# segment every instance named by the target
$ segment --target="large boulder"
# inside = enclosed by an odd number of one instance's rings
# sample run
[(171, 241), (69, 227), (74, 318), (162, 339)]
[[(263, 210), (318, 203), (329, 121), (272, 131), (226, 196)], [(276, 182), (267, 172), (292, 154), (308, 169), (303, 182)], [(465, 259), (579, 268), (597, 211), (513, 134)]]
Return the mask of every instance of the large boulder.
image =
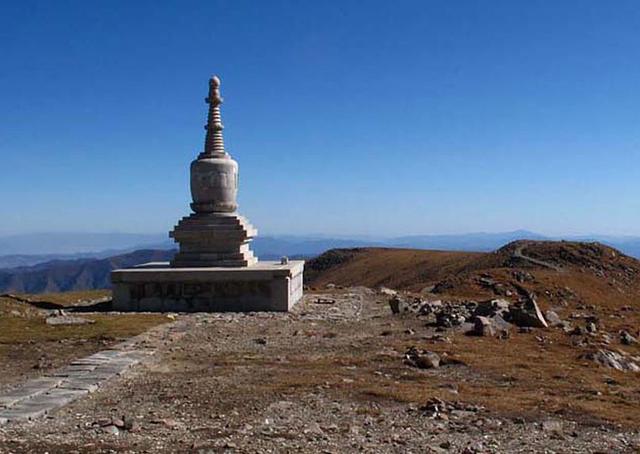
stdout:
[(520, 327), (548, 328), (548, 324), (535, 300), (530, 300), (515, 306), (511, 306), (509, 313), (509, 321), (514, 324)]
[(475, 316), (474, 319), (474, 325), (471, 333), (478, 336), (493, 337), (495, 336), (497, 332), (494, 324), (490, 318), (482, 316)]
[(512, 325), (504, 320), (500, 315), (496, 315), (493, 317), (476, 316), (472, 318), (473, 326), (466, 334), (480, 336), (488, 336), (492, 337), (498, 335), (503, 338), (507, 338)]

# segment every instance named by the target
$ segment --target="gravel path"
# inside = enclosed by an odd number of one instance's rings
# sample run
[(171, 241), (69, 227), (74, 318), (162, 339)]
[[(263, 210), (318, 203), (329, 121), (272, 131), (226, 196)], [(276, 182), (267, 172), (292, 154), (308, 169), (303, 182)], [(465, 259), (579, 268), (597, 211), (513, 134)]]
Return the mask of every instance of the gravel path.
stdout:
[(356, 288), (319, 295), (310, 294), (289, 314), (196, 314), (180, 317), (181, 328), (164, 336), (127, 347), (121, 352), (144, 350), (149, 346), (156, 352), (121, 376), (116, 376), (93, 392), (38, 419), (8, 423), (0, 428), (0, 452), (35, 452), (64, 453), (97, 452), (245, 452), (249, 453), (312, 452), (478, 453), (531, 452), (637, 452), (640, 440), (636, 431), (567, 419), (560, 414), (503, 414), (458, 400), (458, 390), (478, 380), (477, 373), (464, 366), (448, 366), (430, 370), (416, 370), (403, 364), (403, 347), (436, 333), (417, 320), (404, 320), (390, 315), (386, 298), (367, 289)]

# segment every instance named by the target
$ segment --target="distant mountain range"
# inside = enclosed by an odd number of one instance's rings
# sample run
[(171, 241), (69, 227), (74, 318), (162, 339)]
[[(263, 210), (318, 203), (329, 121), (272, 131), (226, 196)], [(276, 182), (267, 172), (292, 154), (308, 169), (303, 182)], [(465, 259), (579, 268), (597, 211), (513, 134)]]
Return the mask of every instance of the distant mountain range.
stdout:
[(102, 259), (96, 259), (56, 260), (29, 267), (23, 267), (0, 270), (0, 292), (33, 293), (56, 292), (74, 290), (109, 288), (111, 286), (110, 279), (110, 273), (113, 269), (133, 266), (144, 262), (169, 260), (174, 256), (174, 251), (158, 250), (140, 250), (135, 252)]
[[(114, 268), (131, 266), (149, 261), (166, 261), (173, 257), (175, 245), (164, 235), (112, 234), (55, 234), (22, 235), (0, 238), (0, 258), (0, 292), (19, 292), (32, 293), (100, 288), (110, 287), (109, 272)], [(308, 258), (316, 256), (330, 249), (358, 247), (384, 247), (485, 252), (495, 250), (512, 241), (520, 239), (548, 240), (598, 241), (618, 249), (631, 256), (640, 258), (640, 237), (587, 236), (558, 238), (548, 237), (524, 230), (511, 232), (495, 233), (477, 233), (454, 235), (429, 235), (388, 238), (337, 238), (318, 236), (265, 236), (256, 238), (252, 246), (258, 257), (264, 260), (277, 259), (283, 256)]]
[[(598, 241), (617, 248), (630, 255), (640, 257), (640, 237), (603, 235), (551, 237), (524, 230), (513, 231), (513, 232), (436, 235), (424, 235), (393, 237), (342, 237), (315, 235), (282, 235), (260, 236), (253, 241), (252, 248), (261, 259), (274, 259), (284, 256), (311, 256), (318, 255), (329, 249), (336, 248), (369, 246), (471, 251), (480, 252), (494, 250), (507, 243), (516, 239), (590, 241)], [(9, 268), (33, 265), (53, 260), (70, 260), (84, 258), (105, 258), (142, 249), (175, 249), (175, 243), (165, 234), (89, 233), (40, 233), (0, 237), (0, 268)]]

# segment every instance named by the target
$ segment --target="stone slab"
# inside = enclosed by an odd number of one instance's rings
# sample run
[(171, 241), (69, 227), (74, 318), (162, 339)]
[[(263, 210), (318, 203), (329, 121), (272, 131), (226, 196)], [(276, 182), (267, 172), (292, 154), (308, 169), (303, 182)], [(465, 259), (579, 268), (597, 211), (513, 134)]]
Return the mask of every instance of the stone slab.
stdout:
[(38, 418), (46, 415), (48, 410), (44, 407), (40, 405), (33, 406), (29, 405), (22, 405), (9, 409), (0, 411), (0, 418), (5, 419), (9, 421), (14, 420), (30, 420)]
[(17, 410), (36, 410), (43, 409), (45, 414), (56, 409), (66, 405), (83, 396), (89, 393), (85, 390), (76, 390), (56, 388), (51, 392), (37, 396), (23, 403), (20, 403), (13, 408)]
[(69, 378), (76, 377), (81, 377), (92, 371), (86, 370), (79, 370), (69, 369), (69, 365), (57, 371), (51, 373), (50, 376), (55, 377)]
[(44, 377), (30, 380), (18, 388), (6, 392), (0, 396), (0, 406), (6, 408), (11, 407), (20, 402), (34, 397), (38, 395), (43, 394), (62, 383), (62, 379), (58, 377)]
[(119, 311), (165, 312), (213, 312), (288, 311), (301, 299), (303, 290), (303, 277), (304, 261), (290, 261), (284, 264), (277, 262), (262, 262), (246, 267), (215, 267), (171, 268), (168, 263), (152, 263), (132, 268), (112, 271), (113, 297), (113, 309)]
[(89, 372), (93, 370), (97, 367), (97, 364), (86, 364), (88, 363), (81, 364), (77, 364), (75, 362), (65, 368), (67, 371), (84, 372)]
[(81, 378), (77, 378), (66, 381), (60, 385), (59, 389), (73, 390), (77, 390), (86, 391), (90, 393), (95, 392), (98, 388), (100, 384), (100, 380), (95, 378), (87, 378), (89, 379)]

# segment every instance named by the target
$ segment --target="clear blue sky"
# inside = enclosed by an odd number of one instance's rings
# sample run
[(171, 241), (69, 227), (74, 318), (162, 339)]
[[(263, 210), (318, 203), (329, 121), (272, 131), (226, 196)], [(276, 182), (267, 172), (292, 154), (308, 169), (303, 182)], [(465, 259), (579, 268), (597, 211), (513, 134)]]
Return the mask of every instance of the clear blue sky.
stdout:
[(634, 1), (387, 1), (44, 1), (17, 1), (0, 3), (0, 196), (0, 234), (43, 231), (164, 232), (189, 211), (188, 164), (203, 148), (207, 79), (213, 72), (221, 75), (226, 147), (240, 163), (240, 210), (264, 233), (307, 233), (384, 235), (509, 230), (524, 228), (548, 234), (640, 234), (640, 5)]

